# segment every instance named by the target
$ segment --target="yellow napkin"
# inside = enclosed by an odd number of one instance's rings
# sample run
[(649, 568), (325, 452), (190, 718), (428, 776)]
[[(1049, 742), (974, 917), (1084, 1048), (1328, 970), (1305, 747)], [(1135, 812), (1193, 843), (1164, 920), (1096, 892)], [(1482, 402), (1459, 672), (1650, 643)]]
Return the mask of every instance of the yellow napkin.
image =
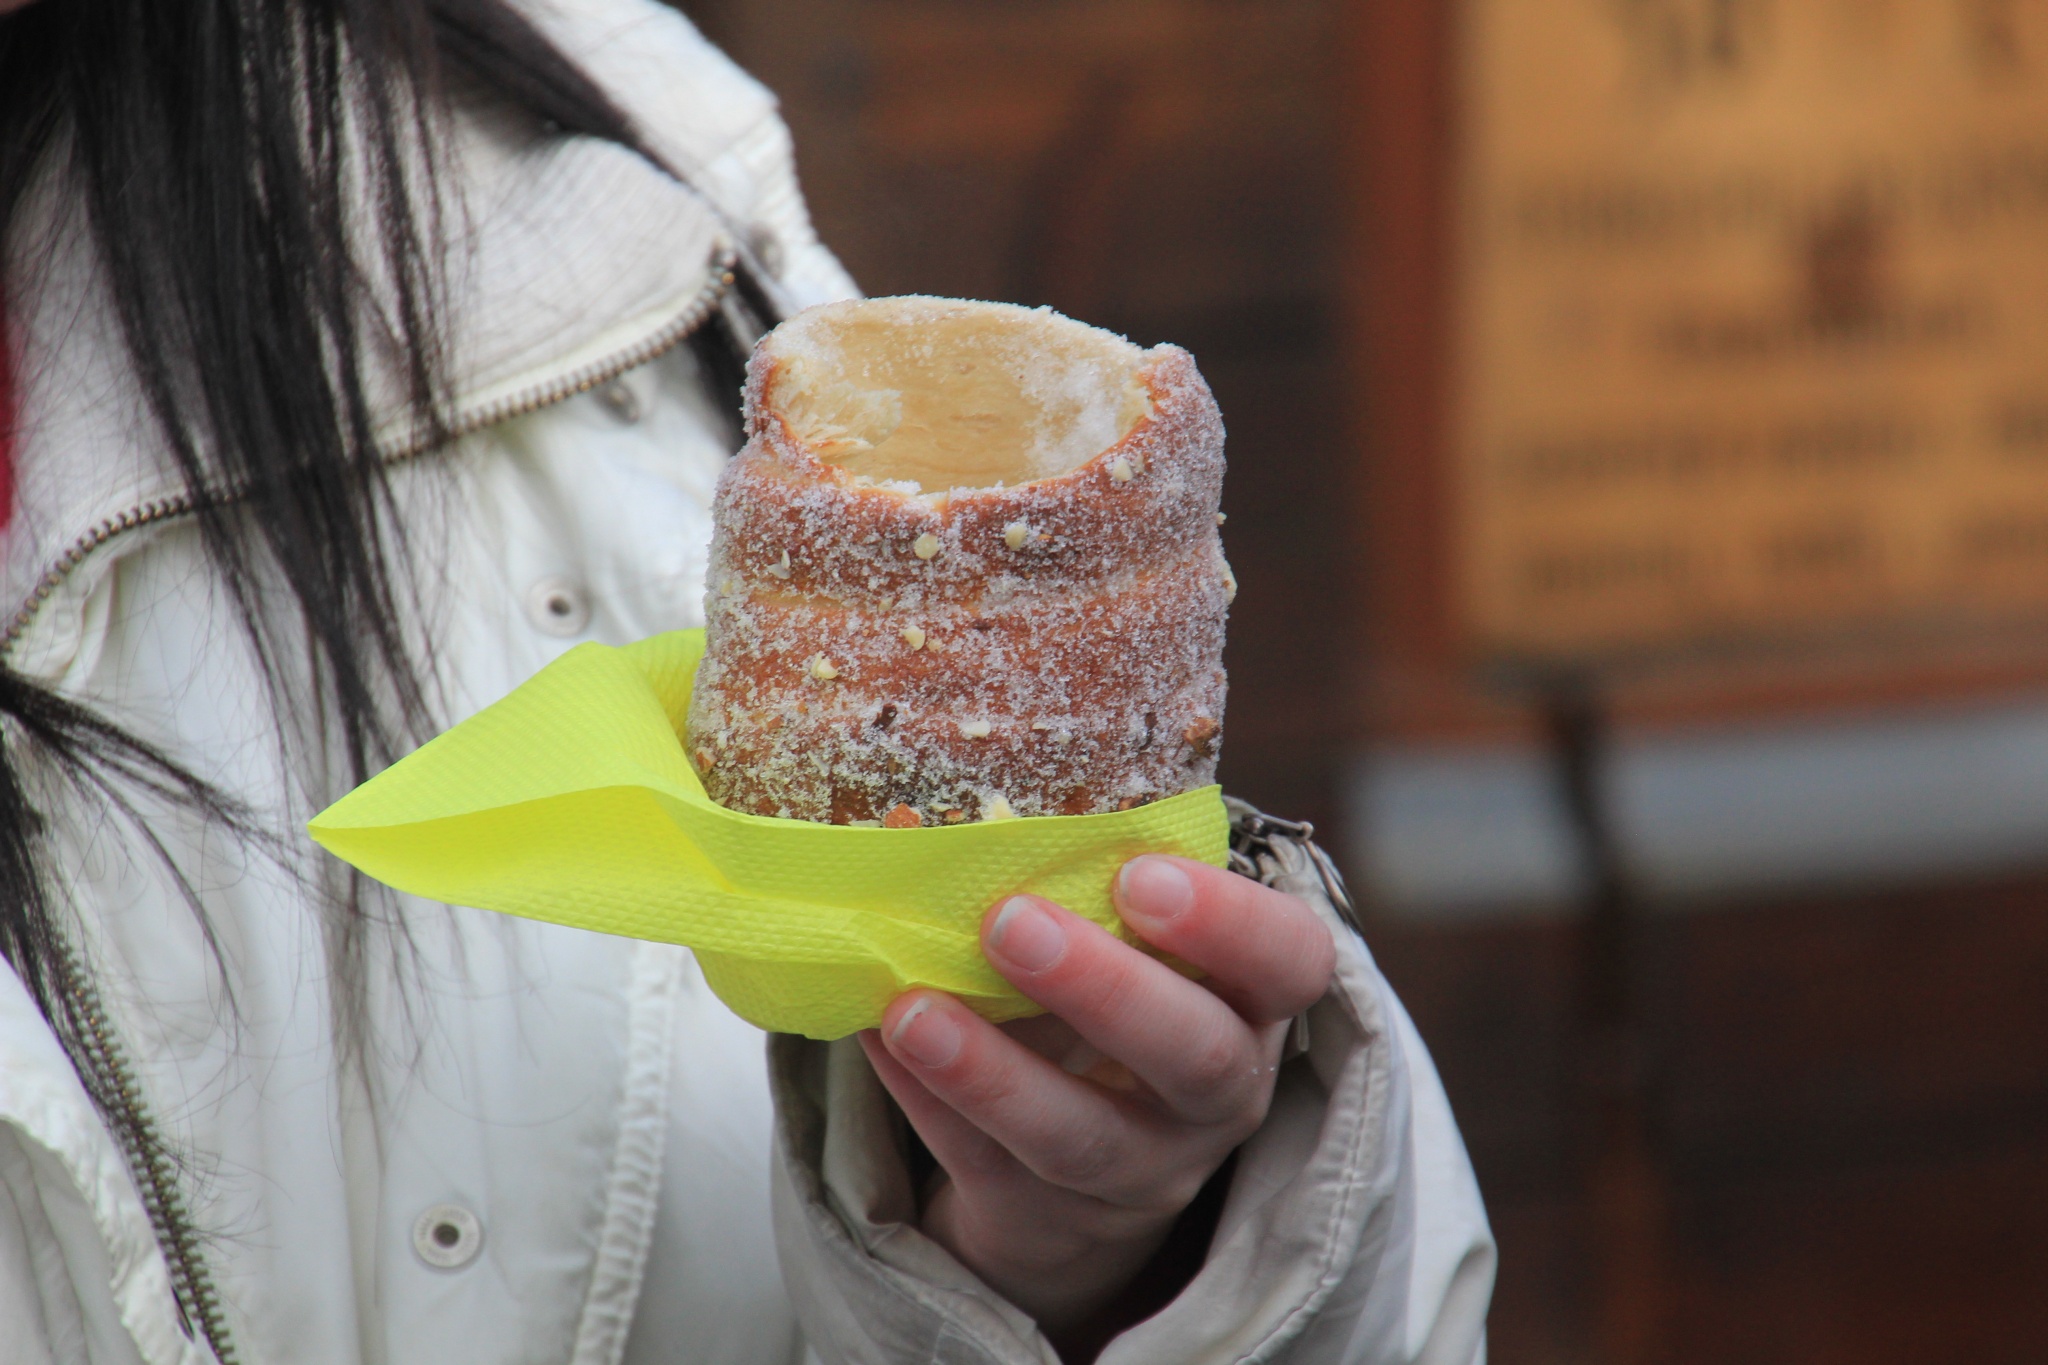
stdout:
[(1123, 862), (1140, 852), (1168, 852), (1225, 865), (1229, 822), (1216, 786), (1122, 812), (901, 830), (836, 826), (739, 814), (709, 800), (680, 740), (693, 677), (705, 647), (701, 629), (658, 636), (624, 648), (580, 645), (494, 705), (448, 731), (347, 795), (310, 823), (310, 833), (326, 849), (381, 882), (423, 897), (611, 933), (691, 946), (715, 992), (737, 1013), (763, 1028), (829, 1039), (876, 1025), (889, 1000), (915, 985), (950, 991), (993, 1020), (1016, 1018), (1037, 1010), (990, 969), (979, 948), (978, 928), (986, 908), (1014, 891), (1041, 894), (1130, 939), (1110, 902), (1111, 881)]

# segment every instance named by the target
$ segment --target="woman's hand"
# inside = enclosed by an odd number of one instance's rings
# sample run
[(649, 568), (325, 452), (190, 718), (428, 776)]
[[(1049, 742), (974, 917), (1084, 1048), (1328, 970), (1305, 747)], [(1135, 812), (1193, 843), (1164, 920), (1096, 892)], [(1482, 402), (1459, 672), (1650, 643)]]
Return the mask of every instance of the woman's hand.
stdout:
[(1290, 1019), (1324, 995), (1334, 967), (1334, 944), (1325, 926), (1304, 902), (1224, 871), (1185, 859), (1146, 855), (1124, 865), (1114, 891), (1118, 912), (1143, 940), (1209, 973), (1197, 983), (1048, 900), (1018, 895), (995, 907), (983, 921), (983, 947), (992, 965), (1051, 1014), (998, 1028), (942, 992), (912, 991), (891, 1004), (880, 1030), (860, 1037), (876, 1070), (942, 1168), (926, 1195), (922, 1229), (1054, 1335), (1105, 1311), (1157, 1251), (1177, 1218), (1227, 1156), (1261, 1125)]

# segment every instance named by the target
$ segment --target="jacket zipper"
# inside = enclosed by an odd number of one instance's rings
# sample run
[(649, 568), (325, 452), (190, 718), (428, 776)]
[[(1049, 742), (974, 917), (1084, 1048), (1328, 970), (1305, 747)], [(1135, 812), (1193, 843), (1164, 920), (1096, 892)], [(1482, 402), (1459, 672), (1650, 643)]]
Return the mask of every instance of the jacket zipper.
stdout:
[(225, 1325), (220, 1297), (200, 1252), (199, 1238), (177, 1183), (177, 1169), (169, 1147), (146, 1108), (134, 1072), (114, 1032), (98, 991), (68, 940), (57, 937), (55, 957), (63, 992), (83, 1033), (77, 1040), (85, 1055), (79, 1060), (95, 1074), (97, 1092), (112, 1112), (106, 1115), (122, 1150), (167, 1266), (180, 1318), (188, 1337), (195, 1327), (203, 1335), (219, 1365), (237, 1365), (238, 1359)]
[[(220, 1296), (200, 1249), (200, 1239), (178, 1186), (176, 1162), (145, 1104), (133, 1068), (106, 1011), (98, 991), (70, 943), (59, 936), (57, 946), (62, 991), (84, 1031), (79, 1044), (112, 1113), (107, 1114), (167, 1264), (180, 1317), (189, 1335), (194, 1328), (204, 1337), (220, 1365), (236, 1365), (238, 1358), (226, 1328)], [(381, 449), (378, 458), (389, 468), (490, 426), (553, 406), (604, 384), (669, 352), (707, 323), (733, 290), (737, 252), (723, 239), (714, 247), (710, 278), (685, 309), (656, 332), (618, 353), (523, 391), (458, 413), (438, 442), (416, 435)], [(0, 658), (10, 651), (51, 595), (84, 560), (123, 533), (192, 513), (199, 501), (189, 492), (149, 501), (108, 518), (79, 537), (48, 569), (0, 638)]]
[[(423, 435), (409, 436), (381, 448), (378, 459), (387, 467), (399, 465), (493, 425), (551, 407), (607, 383), (668, 353), (707, 323), (733, 289), (737, 251), (722, 238), (714, 247), (709, 280), (684, 310), (655, 333), (620, 352), (518, 393), (457, 413), (438, 441)], [(80, 536), (55, 559), (0, 635), (0, 660), (5, 658), (32, 624), (40, 609), (81, 563), (117, 537), (146, 526), (192, 514), (200, 500), (189, 491), (163, 498), (151, 500), (102, 520)], [(224, 503), (239, 499), (240, 491), (225, 496)]]

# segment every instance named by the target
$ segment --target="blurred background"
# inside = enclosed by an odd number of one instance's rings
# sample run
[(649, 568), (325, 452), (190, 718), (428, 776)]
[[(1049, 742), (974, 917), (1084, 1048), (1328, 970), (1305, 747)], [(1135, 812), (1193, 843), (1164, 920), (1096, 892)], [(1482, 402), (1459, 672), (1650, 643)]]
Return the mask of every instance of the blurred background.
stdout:
[(1188, 346), (1217, 392), (1230, 432), (1226, 543), (1242, 587), (1231, 622), (1227, 785), (1270, 810), (1315, 821), (1362, 899), (1373, 948), (1433, 1045), (1501, 1240), (1495, 1362), (1975, 1362), (2041, 1359), (2048, 1329), (2048, 701), (2048, 0), (691, 0), (692, 17), (782, 97), (818, 227), (865, 288), (1045, 303), (1135, 339)]

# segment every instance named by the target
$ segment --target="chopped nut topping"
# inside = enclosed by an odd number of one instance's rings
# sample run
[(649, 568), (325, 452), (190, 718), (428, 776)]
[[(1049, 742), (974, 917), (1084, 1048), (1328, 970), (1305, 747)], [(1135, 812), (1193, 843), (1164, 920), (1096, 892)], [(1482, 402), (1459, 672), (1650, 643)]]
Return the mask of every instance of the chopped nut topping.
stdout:
[(937, 537), (929, 532), (920, 535), (913, 543), (913, 552), (921, 560), (930, 560), (939, 552), (941, 545)]
[(901, 639), (913, 651), (922, 649), (926, 642), (926, 634), (921, 628), (915, 625), (910, 625), (903, 628), (899, 633)]
[(813, 659), (809, 668), (809, 674), (812, 679), (821, 682), (832, 681), (840, 676), (839, 671), (830, 660), (821, 655)]
[(1062, 728), (1054, 732), (1053, 739), (1055, 744), (1063, 746), (1071, 743), (1074, 737), (1070, 730)]
[(701, 773), (708, 773), (715, 765), (715, 756), (708, 750), (699, 748), (694, 755), (696, 765)]
[(984, 739), (989, 737), (992, 732), (992, 724), (987, 720), (976, 720), (959, 723), (960, 733), (966, 738)]
[(950, 824), (959, 823), (965, 820), (965, 811), (959, 808), (945, 808), (942, 813), (945, 823)]
[(1183, 737), (1197, 758), (1208, 758), (1215, 752), (1216, 742), (1221, 728), (1218, 722), (1212, 718), (1204, 716), (1198, 718), (1184, 729)]
[(1031, 730), (1041, 732), (1051, 730), (1053, 727), (1050, 723), (1042, 721), (1033, 721), (1030, 726)]
[(1219, 510), (1215, 515), (1215, 522), (1217, 526), (1222, 527), (1227, 521), (1227, 514)]
[(1016, 521), (1005, 526), (1003, 534), (1006, 545), (1012, 551), (1020, 551), (1033, 536), (1031, 528), (1023, 521)]
[(981, 820), (988, 821), (1010, 820), (1018, 818), (1015, 811), (1003, 795), (996, 794), (983, 803)]
[(776, 578), (786, 580), (792, 576), (792, 566), (790, 556), (786, 548), (782, 553), (778, 564), (768, 566), (767, 572)]
[(1119, 456), (1109, 465), (1109, 472), (1113, 480), (1118, 483), (1129, 483), (1135, 476), (1136, 472), (1131, 461), (1127, 457)]
[(1233, 603), (1238, 591), (1238, 583), (1233, 573), (1226, 563), (1223, 570), (1223, 583), (1225, 594), (1226, 605)]
[(881, 821), (882, 827), (893, 829), (917, 828), (922, 826), (923, 818), (917, 810), (906, 803), (899, 803), (888, 811)]

